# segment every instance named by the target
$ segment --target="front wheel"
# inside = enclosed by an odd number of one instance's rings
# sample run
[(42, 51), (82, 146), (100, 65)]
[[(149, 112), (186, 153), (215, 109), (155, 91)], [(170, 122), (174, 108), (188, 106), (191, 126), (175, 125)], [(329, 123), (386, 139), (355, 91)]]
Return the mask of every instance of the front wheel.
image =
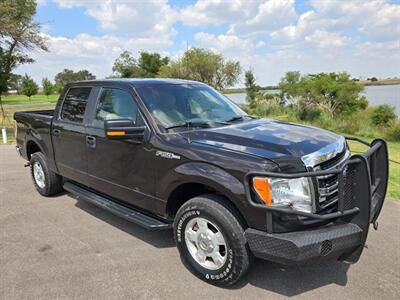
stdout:
[(209, 283), (220, 286), (229, 286), (235, 283), (245, 274), (249, 267), (250, 263), (250, 254), (247, 248), (244, 234), (244, 230), (233, 210), (223, 203), (224, 199), (211, 195), (203, 195), (205, 196), (196, 197), (185, 203), (179, 210), (175, 218), (174, 225), (174, 237), (183, 262), (192, 273), (201, 279)]

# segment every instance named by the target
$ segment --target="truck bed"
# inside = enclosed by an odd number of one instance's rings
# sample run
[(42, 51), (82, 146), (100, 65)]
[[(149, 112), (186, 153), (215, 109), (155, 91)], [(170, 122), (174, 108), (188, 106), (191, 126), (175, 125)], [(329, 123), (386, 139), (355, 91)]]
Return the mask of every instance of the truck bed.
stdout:
[(26, 152), (29, 151), (29, 141), (34, 141), (49, 160), (50, 165), (54, 165), (53, 158), (53, 150), (51, 136), (51, 130), (54, 110), (38, 110), (34, 111), (23, 111), (14, 113), (14, 119), (16, 122), (16, 140), (17, 144), (21, 150), (21, 154), (24, 158), (29, 159), (29, 154)]

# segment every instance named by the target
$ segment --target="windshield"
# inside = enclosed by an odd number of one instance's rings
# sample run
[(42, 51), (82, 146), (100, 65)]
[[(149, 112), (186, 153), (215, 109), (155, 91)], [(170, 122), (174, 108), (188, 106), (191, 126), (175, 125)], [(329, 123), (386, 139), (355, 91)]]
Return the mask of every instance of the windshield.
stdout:
[(222, 124), (230, 121), (240, 119), (247, 114), (225, 97), (213, 89), (205, 85), (199, 84), (164, 84), (151, 86), (138, 87), (137, 90), (144, 103), (156, 121), (158, 125), (165, 129), (171, 128), (175, 129), (187, 125), (199, 123)]

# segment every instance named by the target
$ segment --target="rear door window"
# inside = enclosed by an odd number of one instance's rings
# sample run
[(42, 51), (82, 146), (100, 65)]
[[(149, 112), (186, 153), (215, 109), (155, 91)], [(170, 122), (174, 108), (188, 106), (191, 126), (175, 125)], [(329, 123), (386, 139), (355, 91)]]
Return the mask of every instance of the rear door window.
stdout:
[(60, 115), (60, 118), (63, 120), (76, 123), (83, 123), (87, 101), (89, 97), (92, 87), (77, 87), (75, 88), (70, 88), (64, 100)]

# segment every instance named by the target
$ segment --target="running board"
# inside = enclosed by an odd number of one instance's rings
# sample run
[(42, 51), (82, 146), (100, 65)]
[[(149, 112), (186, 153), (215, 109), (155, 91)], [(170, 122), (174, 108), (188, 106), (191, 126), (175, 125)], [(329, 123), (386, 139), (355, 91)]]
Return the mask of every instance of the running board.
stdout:
[(147, 229), (154, 230), (161, 230), (168, 229), (172, 228), (172, 224), (162, 221), (156, 218), (152, 217), (132, 208), (125, 206), (97, 194), (79, 186), (70, 182), (66, 182), (63, 186), (65, 190), (75, 195), (78, 200), (83, 200), (89, 202), (110, 212), (129, 221), (130, 221)]

